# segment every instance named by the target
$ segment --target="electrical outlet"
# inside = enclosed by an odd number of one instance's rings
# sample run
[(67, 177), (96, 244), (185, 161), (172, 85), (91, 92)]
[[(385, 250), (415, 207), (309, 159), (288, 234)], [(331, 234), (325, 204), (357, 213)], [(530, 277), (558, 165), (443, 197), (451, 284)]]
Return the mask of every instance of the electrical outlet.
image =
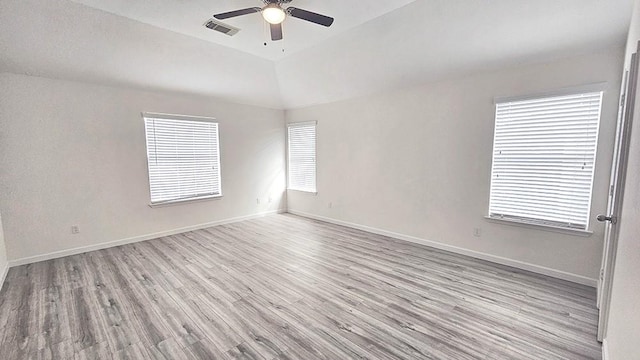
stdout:
[(333, 206), (332, 202), (329, 202), (328, 204), (328, 208), (332, 208), (332, 204)]
[(80, 230), (78, 225), (75, 225), (71, 226), (71, 233), (73, 234), (77, 234), (81, 231)]
[(268, 199), (268, 203), (272, 203), (272, 197), (269, 197)]
[(258, 204), (260, 204), (260, 200), (258, 197), (256, 200), (257, 205)]
[(481, 229), (479, 228), (474, 228), (474, 229), (473, 233), (474, 237), (481, 237)]

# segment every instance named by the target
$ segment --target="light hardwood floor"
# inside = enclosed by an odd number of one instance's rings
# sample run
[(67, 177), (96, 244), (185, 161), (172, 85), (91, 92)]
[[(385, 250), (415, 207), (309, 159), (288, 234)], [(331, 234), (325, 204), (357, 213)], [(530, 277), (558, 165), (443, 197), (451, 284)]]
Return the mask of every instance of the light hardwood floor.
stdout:
[(0, 359), (351, 359), (600, 359), (601, 351), (596, 335), (595, 289), (352, 229), (288, 215), (277, 215), (14, 268), (10, 270), (0, 296)]

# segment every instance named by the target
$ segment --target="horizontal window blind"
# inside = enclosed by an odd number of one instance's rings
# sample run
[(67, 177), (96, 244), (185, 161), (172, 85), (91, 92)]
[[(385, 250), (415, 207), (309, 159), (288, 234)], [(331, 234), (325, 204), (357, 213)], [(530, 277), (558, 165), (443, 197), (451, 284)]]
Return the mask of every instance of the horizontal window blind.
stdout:
[(156, 204), (221, 195), (221, 188), (219, 158), (218, 124), (213, 122), (151, 117), (144, 117), (146, 137), (151, 203)]
[(311, 192), (316, 192), (316, 127), (315, 123), (304, 123), (300, 124), (288, 124), (288, 183), (289, 189)]
[(602, 91), (498, 103), (496, 110), (493, 158), (489, 213), (490, 217), (561, 227), (586, 230), (589, 218), (602, 97)]

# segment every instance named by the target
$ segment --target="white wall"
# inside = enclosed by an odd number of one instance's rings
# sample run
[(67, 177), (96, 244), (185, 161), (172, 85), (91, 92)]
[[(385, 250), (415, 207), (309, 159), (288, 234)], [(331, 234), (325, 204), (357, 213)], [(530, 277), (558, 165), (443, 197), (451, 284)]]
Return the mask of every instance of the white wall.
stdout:
[[(631, 143), (622, 211), (620, 215), (619, 226), (619, 238), (616, 261), (612, 286), (612, 293), (607, 331), (605, 338), (608, 350), (609, 360), (637, 359), (640, 355), (638, 344), (640, 337), (640, 286), (640, 96), (636, 96)], [(636, 1), (626, 54), (626, 70), (632, 53), (636, 52), (638, 42), (640, 38), (640, 1)]]
[[(605, 210), (618, 101), (623, 50), (614, 48), (596, 53), (540, 65), (532, 65), (476, 75), (363, 98), (286, 111), (287, 122), (317, 120), (318, 195), (313, 195), (292, 191), (288, 192), (288, 206), (290, 210), (357, 224), (402, 234), (568, 273), (585, 282), (595, 284), (602, 251), (603, 226), (595, 221), (590, 225), (593, 236), (583, 237), (493, 223), (484, 219), (488, 208), (494, 115), (493, 97), (527, 94), (604, 81), (608, 82), (604, 103), (596, 170), (592, 217)], [(482, 237), (473, 237), (474, 228), (482, 228)]]
[[(285, 142), (283, 129), (284, 111), (217, 101), (211, 98), (159, 93), (10, 74), (0, 74), (0, 211), (3, 217), (8, 257), (12, 261), (75, 248), (100, 245), (109, 242), (285, 208), (284, 189)], [(150, 209), (142, 111), (217, 117), (220, 125), (221, 159), (223, 199)], [(71, 225), (79, 225), (81, 234), (71, 235)], [(261, 205), (257, 204), (256, 198), (261, 198)], [(267, 203), (270, 195), (274, 202)]]

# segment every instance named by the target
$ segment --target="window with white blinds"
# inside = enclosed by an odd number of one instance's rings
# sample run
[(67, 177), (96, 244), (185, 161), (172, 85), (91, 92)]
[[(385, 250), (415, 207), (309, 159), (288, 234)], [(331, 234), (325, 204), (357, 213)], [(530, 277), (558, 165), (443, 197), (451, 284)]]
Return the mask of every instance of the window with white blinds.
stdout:
[(490, 195), (489, 217), (564, 228), (587, 230), (589, 219), (602, 98), (602, 91), (568, 95), (547, 97), (497, 103), (496, 111), (492, 173)]
[(159, 204), (221, 196), (221, 190), (219, 148), (218, 125), (209, 118), (198, 118), (174, 115), (154, 114), (145, 113), (144, 118), (146, 134), (146, 138), (151, 204)]
[(296, 123), (288, 124), (288, 189), (310, 192), (316, 192), (316, 122), (307, 122), (305, 123)]

